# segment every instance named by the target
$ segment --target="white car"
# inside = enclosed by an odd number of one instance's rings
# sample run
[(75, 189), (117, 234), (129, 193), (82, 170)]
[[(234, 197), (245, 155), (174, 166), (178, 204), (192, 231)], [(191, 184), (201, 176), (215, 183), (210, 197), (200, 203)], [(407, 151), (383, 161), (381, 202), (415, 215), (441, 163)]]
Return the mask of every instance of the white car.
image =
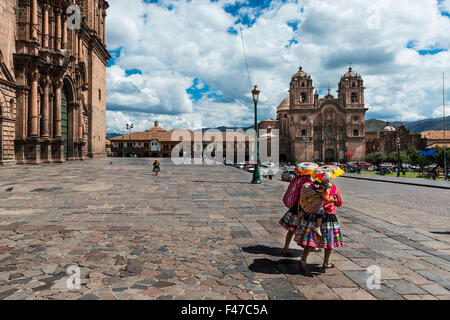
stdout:
[(243, 169), (245, 164), (246, 163), (237, 163), (236, 165), (235, 163), (235, 167), (241, 169)]

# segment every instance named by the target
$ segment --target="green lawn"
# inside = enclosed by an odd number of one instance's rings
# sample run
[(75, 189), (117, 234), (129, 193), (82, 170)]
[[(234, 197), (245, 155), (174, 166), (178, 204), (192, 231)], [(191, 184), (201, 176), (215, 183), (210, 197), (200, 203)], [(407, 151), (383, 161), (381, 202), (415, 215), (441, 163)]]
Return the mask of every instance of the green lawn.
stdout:
[[(421, 173), (415, 172), (406, 172), (406, 175), (401, 174), (400, 176), (402, 177), (411, 178), (425, 178), (419, 174)], [(376, 171), (361, 171), (361, 173), (367, 174), (371, 174), (376, 175)], [(392, 176), (396, 177), (397, 176), (397, 172), (394, 172), (390, 174), (386, 174), (385, 176)], [(444, 177), (440, 177), (435, 180), (440, 180), (444, 181)]]

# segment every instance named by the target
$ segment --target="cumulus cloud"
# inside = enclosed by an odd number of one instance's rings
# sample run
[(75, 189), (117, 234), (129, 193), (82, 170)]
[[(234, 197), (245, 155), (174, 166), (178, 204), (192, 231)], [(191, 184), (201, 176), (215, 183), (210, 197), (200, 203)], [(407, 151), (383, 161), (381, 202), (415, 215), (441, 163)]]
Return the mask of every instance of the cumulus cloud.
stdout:
[[(442, 72), (449, 70), (450, 18), (443, 13), (448, 12), (449, 0), (381, 0), (371, 4), (364, 0), (272, 0), (253, 5), (254, 1), (239, 1), (252, 84), (258, 84), (261, 90), (260, 120), (276, 117), (276, 107), (288, 94), (290, 78), (301, 64), (312, 77), (316, 88), (325, 89), (329, 84), (335, 89), (350, 60), (356, 72), (360, 73), (365, 81), (366, 91), (367, 118), (414, 120), (435, 116), (438, 108), (442, 103)], [(236, 125), (246, 126), (253, 124), (253, 108), (235, 10), (230, 9), (235, 0), (195, 0), (189, 1), (165, 0), (149, 3), (138, 0), (109, 0), (107, 27), (107, 48), (120, 53), (107, 73), (107, 131), (123, 131), (127, 120), (132, 118), (139, 130), (146, 130), (158, 119), (168, 129), (193, 125), (195, 119), (202, 119), (205, 126)], [(131, 75), (128, 70), (140, 70)], [(187, 92), (198, 92), (195, 97)]]

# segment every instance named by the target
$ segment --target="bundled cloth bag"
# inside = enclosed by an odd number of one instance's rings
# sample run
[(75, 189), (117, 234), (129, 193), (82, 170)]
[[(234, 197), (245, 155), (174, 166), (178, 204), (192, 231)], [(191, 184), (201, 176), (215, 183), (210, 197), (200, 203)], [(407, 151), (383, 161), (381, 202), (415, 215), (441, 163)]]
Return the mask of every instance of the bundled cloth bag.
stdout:
[(305, 183), (312, 183), (311, 176), (318, 167), (318, 164), (305, 162), (297, 165), (295, 169), (295, 172), (297, 175), (291, 182), (288, 187), (283, 198), (283, 202), (285, 206), (290, 209), (283, 215), (284, 216), (280, 219), (279, 223), (290, 232), (295, 232), (299, 224), (298, 208), (298, 204), (302, 188)]

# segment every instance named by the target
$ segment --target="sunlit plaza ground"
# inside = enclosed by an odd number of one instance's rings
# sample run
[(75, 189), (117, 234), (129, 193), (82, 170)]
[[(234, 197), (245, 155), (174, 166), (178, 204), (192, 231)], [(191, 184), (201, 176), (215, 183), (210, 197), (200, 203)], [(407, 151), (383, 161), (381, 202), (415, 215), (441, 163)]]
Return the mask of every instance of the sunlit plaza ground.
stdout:
[[(449, 236), (450, 214), (448, 190), (342, 178), (336, 179), (345, 203), (337, 212), (344, 236), (345, 247), (334, 250), (330, 259), (337, 267), (325, 271), (321, 268), (323, 252), (312, 253), (308, 261), (312, 277), (299, 274), (297, 262), (303, 250), (293, 242), (290, 246), (294, 256), (288, 259), (280, 254), (286, 231), (277, 222), (286, 210), (281, 199), (288, 184), (276, 177), (272, 180), (264, 179), (261, 185), (250, 185), (251, 175), (245, 171), (226, 166), (175, 166), (168, 160), (162, 162), (160, 175), (156, 177), (151, 174), (152, 159), (112, 159), (67, 163), (62, 165), (20, 166), (0, 169), (0, 299), (450, 299), (450, 240)], [(80, 267), (81, 289), (67, 289), (67, 270), (71, 265)], [(368, 289), (368, 266), (381, 267), (381, 285), (379, 289)]]

